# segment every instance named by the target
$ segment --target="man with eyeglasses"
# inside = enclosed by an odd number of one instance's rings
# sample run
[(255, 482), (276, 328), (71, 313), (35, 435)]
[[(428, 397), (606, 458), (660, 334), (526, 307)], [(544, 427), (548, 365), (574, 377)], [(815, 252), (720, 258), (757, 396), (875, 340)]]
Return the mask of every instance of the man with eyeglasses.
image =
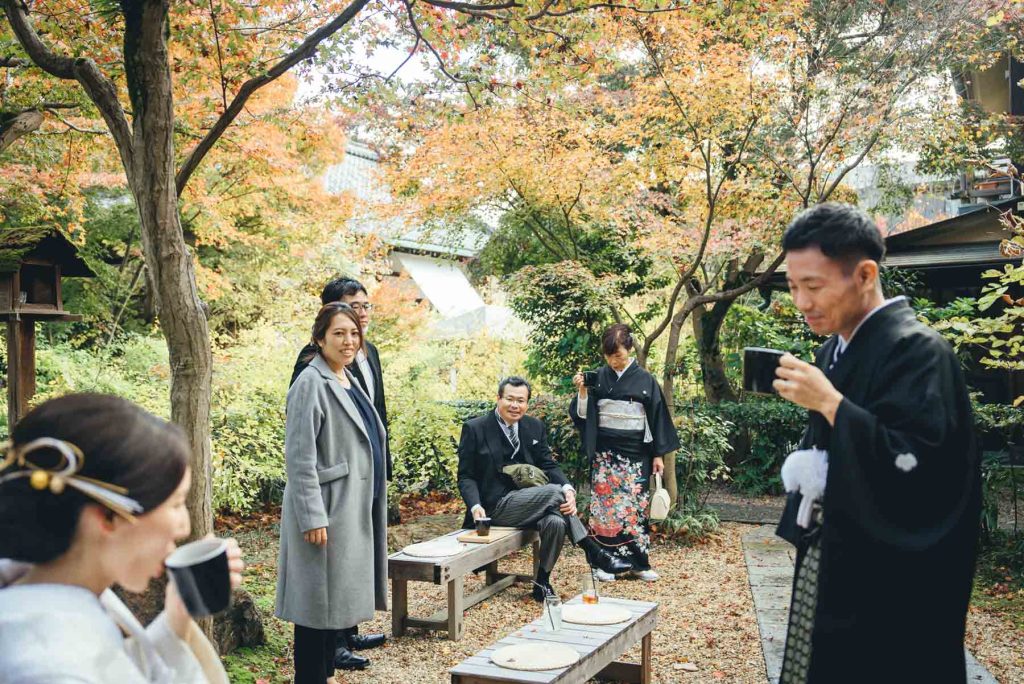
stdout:
[[(541, 560), (531, 596), (539, 602), (556, 593), (550, 583), (550, 574), (560, 554), (567, 533), (573, 543), (583, 547), (589, 563), (613, 574), (628, 571), (629, 564), (607, 553), (589, 536), (585, 527), (576, 515), (575, 491), (551, 455), (544, 422), (526, 415), (531, 392), (530, 384), (524, 378), (512, 376), (499, 382), (496, 409), (464, 422), (458, 450), (458, 485), (467, 507), (464, 527), (473, 527), (473, 521), (490, 516), (492, 525), (539, 530)], [(507, 469), (522, 463), (541, 469), (549, 483), (518, 489)]]
[[(387, 431), (388, 421), (380, 357), (377, 348), (365, 338), (369, 327), (373, 306), (370, 302), (366, 288), (358, 281), (344, 276), (332, 280), (325, 285), (321, 295), (322, 304), (341, 302), (349, 305), (357, 313), (363, 333), (365, 351), (358, 351), (354, 363), (348, 368), (370, 400)], [(369, 660), (352, 652), (377, 647), (386, 642), (385, 634), (373, 634), (359, 635), (357, 626), (339, 631), (335, 662), (336, 669), (349, 670), (363, 669), (369, 665)], [(290, 382), (289, 387), (308, 364), (301, 360), (317, 350), (311, 344), (302, 349), (296, 362)], [(387, 481), (392, 479), (392, 460), (387, 438), (384, 445)]]

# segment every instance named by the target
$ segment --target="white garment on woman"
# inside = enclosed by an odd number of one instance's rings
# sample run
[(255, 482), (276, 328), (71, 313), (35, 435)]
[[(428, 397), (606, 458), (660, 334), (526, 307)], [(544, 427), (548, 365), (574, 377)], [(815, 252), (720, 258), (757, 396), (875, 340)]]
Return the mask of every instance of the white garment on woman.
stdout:
[(212, 647), (193, 622), (186, 640), (180, 639), (170, 628), (165, 613), (161, 614), (145, 629), (109, 588), (100, 597), (84, 587), (60, 584), (35, 584), (13, 585), (31, 566), (0, 559), (0, 684), (226, 684), (228, 679)]

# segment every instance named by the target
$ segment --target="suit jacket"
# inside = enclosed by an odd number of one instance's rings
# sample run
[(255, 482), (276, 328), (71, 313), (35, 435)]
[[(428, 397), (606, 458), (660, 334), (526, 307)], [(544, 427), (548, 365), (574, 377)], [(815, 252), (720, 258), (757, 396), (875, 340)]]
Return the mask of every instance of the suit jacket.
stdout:
[[(389, 427), (382, 372), (382, 367), (378, 350), (371, 342), (365, 341), (365, 353), (370, 367), (374, 389), (372, 403), (386, 429)], [(290, 387), (308, 364), (301, 359), (311, 353), (315, 354), (317, 350), (314, 345), (308, 344), (300, 352), (295, 364), (289, 386)], [(369, 394), (367, 383), (357, 362), (352, 363), (347, 369), (356, 380), (365, 393)], [(384, 448), (387, 480), (391, 481), (393, 468), (388, 435), (385, 439)]]
[(547, 429), (543, 422), (531, 416), (524, 416), (519, 422), (518, 433), (521, 447), (514, 461), (506, 461), (506, 457), (512, 453), (511, 445), (493, 410), (464, 422), (458, 450), (458, 488), (468, 508), (464, 524), (467, 528), (472, 526), (471, 509), (479, 503), (489, 515), (501, 498), (516, 488), (511, 479), (500, 470), (503, 466), (513, 462), (533, 464), (544, 471), (551, 483), (565, 485), (569, 482), (552, 456), (547, 440)]

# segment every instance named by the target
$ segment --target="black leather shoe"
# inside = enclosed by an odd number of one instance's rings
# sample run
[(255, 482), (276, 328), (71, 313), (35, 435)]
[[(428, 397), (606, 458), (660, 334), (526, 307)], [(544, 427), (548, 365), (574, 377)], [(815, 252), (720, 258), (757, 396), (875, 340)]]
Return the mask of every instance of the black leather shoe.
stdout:
[(369, 666), (370, 660), (364, 657), (355, 654), (346, 648), (338, 648), (335, 652), (334, 665), (336, 669), (345, 670), (363, 670)]
[(584, 550), (588, 562), (591, 566), (596, 567), (609, 574), (620, 574), (628, 571), (633, 568), (630, 563), (609, 553), (598, 545), (596, 541), (588, 538), (582, 541), (581, 545)]
[(365, 634), (367, 635), (355, 634), (349, 635), (348, 640), (350, 650), (364, 650), (378, 647), (382, 645), (386, 642), (386, 635), (382, 633), (376, 634)]
[(555, 595), (555, 592), (552, 586), (548, 583), (540, 584), (534, 581), (532, 592), (532, 598), (539, 603), (543, 603), (546, 596)]

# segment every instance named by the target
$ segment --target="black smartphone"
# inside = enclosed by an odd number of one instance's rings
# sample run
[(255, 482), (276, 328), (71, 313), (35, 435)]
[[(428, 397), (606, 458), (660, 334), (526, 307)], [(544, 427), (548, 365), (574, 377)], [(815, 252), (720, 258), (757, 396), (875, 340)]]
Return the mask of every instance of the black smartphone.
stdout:
[(585, 371), (582, 373), (583, 377), (583, 383), (584, 387), (591, 388), (596, 387), (597, 383), (597, 378), (598, 374), (597, 371)]
[(743, 380), (743, 390), (750, 392), (764, 394), (777, 394), (772, 382), (777, 378), (776, 373), (781, 358), (786, 352), (774, 349), (757, 347), (744, 347)]

